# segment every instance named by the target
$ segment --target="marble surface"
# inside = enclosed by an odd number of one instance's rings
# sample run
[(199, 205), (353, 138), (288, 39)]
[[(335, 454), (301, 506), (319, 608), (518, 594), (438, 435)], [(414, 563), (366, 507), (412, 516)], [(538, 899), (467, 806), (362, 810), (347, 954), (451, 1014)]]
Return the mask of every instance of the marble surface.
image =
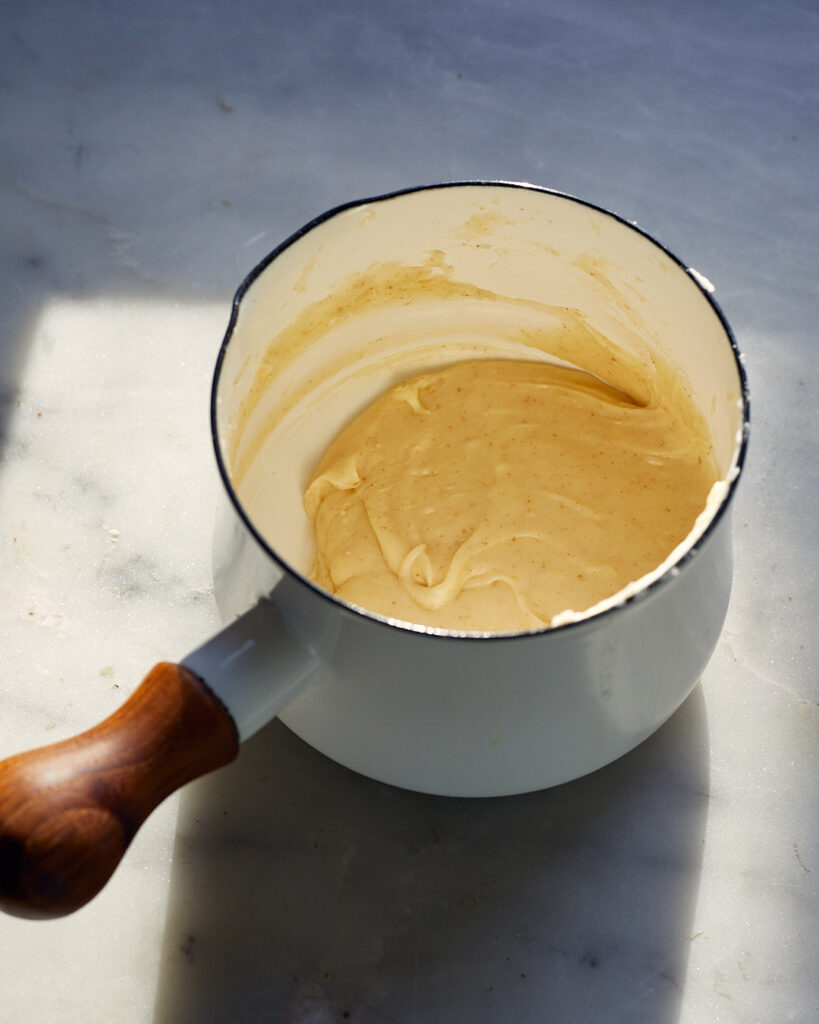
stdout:
[(339, 769), (274, 722), (248, 743), (237, 763), (171, 798), (145, 825), (107, 889), (77, 915), (47, 924), (0, 917), (0, 1023), (334, 1022), (642, 1022), (743, 1024), (816, 1021), (817, 1009), (817, 501), (815, 301), (817, 214), (817, 8), (812, 2), (477, 2), (158, 2), (134, 5), (35, 0), (0, 3), (0, 756), (72, 734), (114, 710), (156, 660), (181, 657), (217, 627), (209, 567), (213, 504), (218, 489), (207, 425), (210, 374), (237, 281), (283, 237), (331, 204), (393, 188), (455, 178), (525, 179), (581, 195), (636, 221), (708, 276), (746, 354), (753, 396), (752, 456), (735, 507), (735, 587), (724, 635), (699, 687), (663, 730), (609, 769), (550, 791), (495, 801), (446, 800), (394, 790)]

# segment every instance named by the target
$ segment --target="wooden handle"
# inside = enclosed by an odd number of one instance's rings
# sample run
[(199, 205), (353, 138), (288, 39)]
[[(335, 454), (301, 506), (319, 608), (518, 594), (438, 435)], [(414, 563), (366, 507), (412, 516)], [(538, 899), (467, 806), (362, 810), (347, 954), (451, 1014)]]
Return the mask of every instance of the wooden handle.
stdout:
[(79, 736), (6, 759), (0, 765), (0, 909), (24, 917), (52, 917), (71, 913), (96, 895), (109, 879), (141, 824), (159, 803), (182, 785), (235, 759), (240, 744), (234, 722), (222, 703), (194, 673), (174, 663), (161, 663), (153, 668), (127, 702), (105, 721)]

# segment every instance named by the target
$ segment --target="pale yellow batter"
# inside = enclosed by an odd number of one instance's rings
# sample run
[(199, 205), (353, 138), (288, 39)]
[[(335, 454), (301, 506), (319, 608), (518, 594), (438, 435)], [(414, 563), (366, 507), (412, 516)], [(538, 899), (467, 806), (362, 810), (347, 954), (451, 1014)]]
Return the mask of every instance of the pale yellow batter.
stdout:
[(460, 363), (407, 381), (388, 391), (341, 432), (323, 457), (305, 494), (305, 508), (315, 527), (316, 559), (311, 578), (340, 598), (389, 617), (444, 629), (503, 632), (541, 628), (564, 610), (584, 611), (660, 565), (691, 529), (717, 477), (707, 429), (681, 386), (640, 401), (585, 372), (546, 363), (488, 359)]

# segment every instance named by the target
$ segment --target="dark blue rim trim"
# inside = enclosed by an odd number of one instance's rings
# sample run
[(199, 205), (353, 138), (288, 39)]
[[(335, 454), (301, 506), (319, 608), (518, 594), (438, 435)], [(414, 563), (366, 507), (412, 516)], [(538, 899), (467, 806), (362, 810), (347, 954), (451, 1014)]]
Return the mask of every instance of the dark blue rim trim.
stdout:
[[(657, 592), (695, 557), (699, 549), (710, 537), (730, 505), (745, 463), (750, 425), (750, 394), (742, 357), (732, 330), (719, 304), (688, 266), (658, 240), (635, 224), (600, 206), (567, 193), (523, 182), (479, 179), (447, 182), (406, 188), (368, 198), (357, 199), (335, 207), (317, 216), (288, 237), (251, 270), (237, 289), (233, 300), (229, 322), (216, 360), (211, 391), (211, 431), (218, 470), (227, 493), (239, 517), (264, 552), (286, 572), (312, 590), (316, 595), (332, 604), (340, 611), (395, 629), (443, 639), (488, 641), (519, 640), (551, 633), (588, 628)], [(276, 553), (256, 529), (233, 489), (222, 455), (218, 437), (217, 418), (217, 391), (224, 359), (236, 324), (241, 303), (250, 287), (275, 259), (305, 235), (325, 222), (353, 208), (385, 201), (419, 192), (466, 187), (518, 189), (545, 194), (584, 206), (609, 217), (645, 238), (672, 260), (690, 279), (713, 309), (730, 343), (740, 382), (743, 407), (742, 435), (734, 479), (729, 482), (727, 493), (700, 537), (666, 572), (641, 590), (617, 604), (588, 618), (531, 632), (486, 634), (434, 630), (417, 624), (398, 622), (342, 602), (314, 584)]]

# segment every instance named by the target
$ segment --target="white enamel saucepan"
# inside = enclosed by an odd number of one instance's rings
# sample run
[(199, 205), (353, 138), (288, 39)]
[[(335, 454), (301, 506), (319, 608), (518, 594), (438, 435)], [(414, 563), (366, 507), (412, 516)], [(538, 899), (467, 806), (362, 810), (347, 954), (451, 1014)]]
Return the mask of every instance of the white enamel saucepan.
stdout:
[[(188, 781), (234, 759), (243, 740), (277, 715), (303, 739), (341, 764), (388, 783), (432, 793), (473, 796), (513, 794), (554, 785), (600, 768), (640, 743), (669, 717), (693, 689), (715, 647), (726, 614), (732, 574), (729, 510), (747, 444), (748, 400), (745, 377), (735, 342), (706, 281), (640, 230), (589, 203), (531, 186), (505, 183), (460, 183), (411, 190), (340, 207), (317, 219), (277, 248), (240, 286), (216, 367), (212, 399), (213, 436), (225, 493), (214, 548), (214, 583), (226, 628), (180, 662), (157, 665), (122, 708), (106, 721), (77, 737), (0, 763), (0, 906), (24, 916), (59, 915), (80, 907), (105, 884), (142, 821), (163, 798)], [(568, 358), (577, 331), (643, 359), (655, 353), (679, 370), (710, 428), (721, 478), (692, 534), (658, 569), (585, 616), (568, 614), (550, 629), (512, 635), (436, 633), (347, 606), (309, 582), (310, 536), (302, 505), (303, 487), (323, 448), (347, 420), (393, 381), (467, 357)]]

